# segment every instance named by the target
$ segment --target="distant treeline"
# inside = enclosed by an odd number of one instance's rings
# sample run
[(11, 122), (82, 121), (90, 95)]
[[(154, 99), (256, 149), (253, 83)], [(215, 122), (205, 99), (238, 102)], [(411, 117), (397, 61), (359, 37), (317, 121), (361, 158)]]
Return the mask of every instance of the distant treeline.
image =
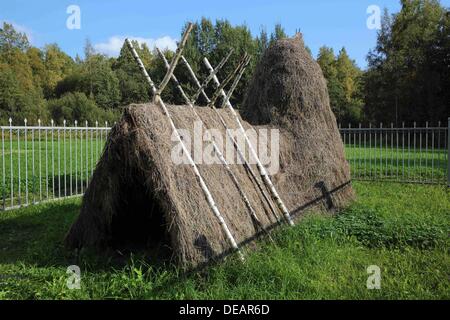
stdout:
[[(325, 46), (320, 48), (317, 60), (322, 69), (327, 82), (331, 105), (338, 121), (343, 124), (363, 122), (383, 123), (396, 123), (416, 121), (444, 122), (449, 115), (450, 93), (450, 55), (449, 10), (441, 5), (438, 0), (401, 0), (402, 8), (399, 13), (392, 15), (385, 11), (375, 48), (368, 53), (368, 70), (361, 70), (342, 47), (336, 56), (332, 49)], [(123, 46), (117, 59), (96, 53), (90, 41), (86, 41), (83, 59), (78, 56), (74, 59), (62, 51), (57, 44), (50, 44), (41, 49), (31, 46), (25, 34), (19, 32), (6, 22), (0, 29), (0, 123), (5, 125), (10, 116), (17, 125), (27, 118), (30, 123), (36, 123), (39, 117), (44, 123), (53, 118), (59, 124), (64, 118), (68, 121), (116, 121), (120, 115), (122, 107), (129, 104), (150, 101), (150, 91), (127, 47)], [(208, 74), (201, 61), (205, 55), (216, 66), (232, 47), (234, 52), (221, 75), (229, 73), (245, 51), (254, 57), (233, 96), (233, 102), (238, 106), (242, 101), (256, 64), (265, 50), (274, 41), (288, 36), (279, 23), (270, 34), (263, 27), (257, 37), (253, 36), (246, 25), (233, 26), (226, 20), (213, 21), (203, 18), (195, 24), (184, 53), (195, 71), (203, 78)], [(151, 77), (157, 82), (162, 79), (166, 71), (161, 59), (147, 45), (133, 42)], [(180, 63), (175, 73), (189, 94), (196, 91), (185, 67)], [(180, 104), (185, 103), (172, 85), (164, 91), (163, 99), (170, 103)], [(174, 53), (165, 50), (166, 57), (170, 59)]]

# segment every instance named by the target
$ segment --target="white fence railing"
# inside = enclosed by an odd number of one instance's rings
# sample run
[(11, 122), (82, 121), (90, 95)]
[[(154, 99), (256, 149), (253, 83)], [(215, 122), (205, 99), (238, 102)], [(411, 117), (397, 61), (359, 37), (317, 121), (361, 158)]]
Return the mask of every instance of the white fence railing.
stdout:
[(96, 122), (94, 127), (89, 127), (87, 122), (80, 126), (75, 120), (72, 126), (67, 126), (65, 121), (62, 126), (55, 126), (53, 120), (48, 127), (39, 122), (37, 126), (28, 126), (25, 119), (23, 126), (13, 126), (11, 120), (9, 126), (1, 126), (1, 180), (0, 193), (1, 199), (0, 208), (4, 210), (30, 205), (49, 200), (81, 195), (86, 188), (101, 152), (109, 130), (107, 122), (102, 127)]
[[(11, 120), (8, 126), (0, 126), (1, 134), (1, 149), (0, 210), (6, 210), (50, 200), (82, 195), (87, 187), (91, 176), (102, 151), (110, 128), (107, 124), (91, 126), (86, 122), (81, 125), (75, 122), (69, 126), (66, 122), (58, 126), (52, 122), (48, 125), (28, 126), (26, 121), (20, 126), (13, 126)], [(414, 124), (410, 127), (403, 126), (399, 128), (379, 126), (363, 128), (359, 125), (355, 127), (340, 128), (341, 135), (346, 148), (346, 155), (351, 168), (353, 179), (362, 180), (389, 181), (450, 185), (450, 145), (450, 118), (447, 126), (427, 126), (419, 127)]]
[(370, 125), (364, 129), (359, 125), (355, 128), (350, 125), (346, 128), (340, 127), (341, 136), (346, 148), (346, 156), (351, 168), (352, 178), (359, 180), (373, 180), (407, 182), (413, 183), (442, 184), (450, 186), (450, 165), (449, 161), (450, 153), (449, 138), (450, 132), (450, 117), (447, 126), (442, 126), (440, 122), (431, 127), (427, 121), (422, 127), (414, 123), (410, 127), (406, 127), (404, 123), (398, 128), (391, 124), (387, 127), (382, 124), (376, 127)]

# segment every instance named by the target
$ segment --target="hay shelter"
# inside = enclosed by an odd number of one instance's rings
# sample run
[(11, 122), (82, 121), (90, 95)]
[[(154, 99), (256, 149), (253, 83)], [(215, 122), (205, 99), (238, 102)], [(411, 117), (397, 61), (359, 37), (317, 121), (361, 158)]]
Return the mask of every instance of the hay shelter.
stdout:
[[(174, 144), (171, 138), (173, 133), (164, 112), (156, 103), (128, 105), (119, 122), (112, 128), (105, 147), (84, 196), (80, 213), (64, 240), (69, 248), (94, 247), (101, 248), (139, 245), (148, 248), (164, 245), (169, 248), (172, 256), (181, 266), (192, 267), (221, 257), (232, 251), (230, 245), (209, 206), (190, 165), (176, 164), (170, 159)], [(326, 84), (320, 68), (305, 50), (301, 38), (278, 41), (267, 50), (258, 65), (244, 105), (242, 122), (245, 128), (276, 128), (280, 130), (280, 171), (271, 177), (274, 184), (292, 216), (296, 221), (307, 209), (318, 208), (333, 211), (348, 204), (353, 198), (349, 171), (335, 118), (330, 108)], [(279, 224), (281, 213), (278, 218), (244, 166), (240, 164), (229, 165), (239, 181), (237, 187), (222, 164), (199, 164), (198, 168), (237, 243), (241, 246), (263, 233), (261, 225), (267, 230)], [(188, 106), (166, 106), (176, 126), (193, 134), (196, 117)], [(205, 127), (219, 129), (225, 140), (225, 131), (215, 111), (208, 107), (194, 107)], [(217, 109), (229, 129), (236, 128), (237, 123), (228, 109)], [(248, 212), (238, 187), (246, 194), (260, 221), (259, 226)], [(192, 152), (198, 151), (193, 144)]]

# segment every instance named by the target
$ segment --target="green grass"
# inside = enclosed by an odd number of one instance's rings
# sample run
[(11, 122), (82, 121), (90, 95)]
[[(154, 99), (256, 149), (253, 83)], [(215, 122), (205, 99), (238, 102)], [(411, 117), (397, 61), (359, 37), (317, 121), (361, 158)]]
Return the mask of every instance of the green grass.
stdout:
[(447, 150), (443, 149), (428, 150), (424, 148), (421, 150), (417, 147), (415, 151), (413, 148), (398, 149), (383, 146), (373, 147), (362, 147), (346, 145), (346, 156), (351, 168), (351, 173), (353, 178), (363, 179), (403, 181), (433, 183), (440, 183), (445, 184), (447, 180)]
[[(147, 299), (336, 299), (450, 299), (450, 258), (449, 253), (450, 207), (449, 189), (438, 186), (404, 185), (393, 183), (356, 182), (357, 202), (335, 217), (311, 212), (293, 228), (285, 227), (274, 231), (275, 244), (260, 239), (256, 251), (245, 250), (246, 261), (243, 265), (233, 257), (196, 273), (184, 274), (174, 266), (156, 264), (137, 254), (126, 261), (116, 261), (103, 254), (85, 252), (78, 263), (82, 269), (81, 290), (69, 290), (66, 286), (66, 267), (76, 262), (71, 255), (62, 248), (62, 238), (79, 211), (80, 199), (73, 199), (0, 213), (0, 299), (102, 299), (106, 298)], [(381, 290), (366, 289), (367, 269), (371, 264), (381, 267)]]

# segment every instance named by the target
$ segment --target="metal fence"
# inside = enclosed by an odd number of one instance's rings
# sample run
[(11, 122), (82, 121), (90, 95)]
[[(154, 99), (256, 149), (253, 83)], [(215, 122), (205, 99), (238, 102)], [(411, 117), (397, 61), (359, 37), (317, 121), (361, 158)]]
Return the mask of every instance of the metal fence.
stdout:
[(375, 180), (430, 184), (446, 184), (450, 186), (449, 157), (450, 152), (449, 139), (450, 118), (447, 126), (443, 126), (439, 123), (431, 127), (427, 121), (423, 126), (418, 126), (414, 122), (411, 127), (406, 127), (404, 122), (400, 128), (394, 127), (392, 123), (387, 128), (381, 124), (376, 127), (370, 125), (364, 129), (359, 124), (356, 128), (350, 125), (346, 128), (339, 127), (346, 150), (346, 156), (351, 168), (352, 179), (361, 180)]
[[(0, 126), (1, 134), (1, 161), (0, 210), (6, 210), (50, 200), (82, 195), (88, 184), (101, 153), (109, 131), (108, 122), (101, 126), (96, 122), (95, 126), (80, 125), (76, 121), (70, 126), (63, 122), (62, 126), (55, 126), (53, 120), (47, 127), (39, 122), (37, 126), (27, 126), (26, 119), (22, 126), (13, 126), (11, 120), (8, 126)], [(385, 127), (381, 124), (377, 127), (371, 126), (364, 128), (360, 125), (353, 127), (339, 128), (345, 147), (346, 156), (351, 168), (352, 178), (358, 180), (387, 181), (450, 185), (450, 165), (449, 161), (450, 151), (450, 118), (447, 126), (443, 126), (439, 123), (435, 126), (429, 126), (427, 122), (422, 128), (415, 125), (407, 127), (403, 124), (401, 128)]]
[(100, 126), (96, 122), (94, 127), (89, 127), (86, 121), (82, 127), (75, 121), (72, 126), (66, 126), (65, 120), (62, 126), (55, 126), (53, 120), (49, 126), (41, 125), (40, 120), (37, 126), (28, 126), (25, 119), (23, 126), (13, 126), (11, 120), (9, 126), (1, 126), (1, 167), (2, 173), (1, 182), (1, 201), (0, 208), (4, 210), (15, 208), (54, 199), (81, 195), (86, 188), (101, 152), (109, 130), (108, 125)]

